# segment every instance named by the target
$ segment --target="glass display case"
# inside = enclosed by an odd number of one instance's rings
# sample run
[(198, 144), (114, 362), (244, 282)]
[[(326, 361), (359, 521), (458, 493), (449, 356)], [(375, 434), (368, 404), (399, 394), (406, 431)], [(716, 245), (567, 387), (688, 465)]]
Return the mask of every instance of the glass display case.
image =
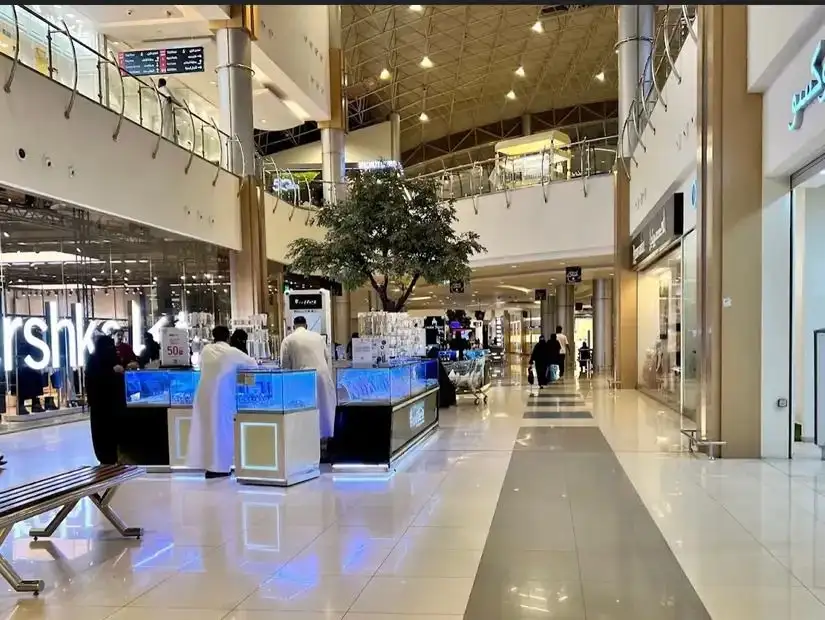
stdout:
[(171, 407), (188, 408), (192, 406), (199, 378), (199, 371), (193, 370), (135, 370), (125, 372), (126, 398), (127, 406), (134, 407), (146, 406), (151, 407)]
[(199, 370), (170, 370), (166, 371), (169, 378), (169, 390), (171, 407), (192, 407), (200, 375)]
[(168, 371), (162, 370), (134, 370), (125, 372), (126, 400), (128, 407), (169, 407), (171, 403)]
[(438, 366), (436, 360), (424, 359), (408, 362), (373, 367), (349, 366), (337, 368), (336, 386), (339, 405), (356, 404), (366, 404), (395, 405), (438, 385)]
[(269, 412), (290, 412), (317, 408), (316, 372), (312, 370), (288, 371), (275, 368), (255, 368), (238, 371), (236, 398), (238, 412), (264, 411)]

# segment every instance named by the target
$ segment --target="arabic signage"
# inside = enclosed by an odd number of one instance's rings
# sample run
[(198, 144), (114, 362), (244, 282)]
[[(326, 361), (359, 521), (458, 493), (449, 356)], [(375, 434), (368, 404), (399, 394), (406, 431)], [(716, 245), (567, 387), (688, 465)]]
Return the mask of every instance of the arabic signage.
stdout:
[(160, 330), (161, 365), (167, 367), (190, 366), (190, 349), (187, 330), (173, 327), (166, 327)]
[(792, 119), (789, 124), (789, 130), (794, 131), (801, 128), (805, 111), (812, 103), (825, 101), (825, 41), (819, 41), (815, 49), (810, 61), (811, 79), (805, 88), (793, 94), (791, 104)]
[(567, 284), (574, 284), (582, 282), (582, 270), (580, 266), (568, 266), (565, 270), (565, 278)]
[(460, 280), (454, 280), (449, 282), (449, 290), (451, 294), (463, 294), (465, 291), (465, 286), (464, 281)]
[(535, 289), (534, 292), (534, 300), (537, 301), (546, 301), (547, 299), (547, 290), (545, 289)]
[(651, 262), (671, 247), (680, 239), (683, 233), (683, 212), (684, 194), (680, 192), (674, 194), (662, 205), (647, 216), (633, 234), (631, 245), (631, 264), (633, 268), (639, 269)]
[(182, 47), (162, 49), (132, 50), (118, 53), (118, 61), (121, 68), (125, 71), (135, 76), (146, 76), (204, 72), (204, 47), (199, 47)]
[(319, 310), (323, 308), (322, 296), (319, 294), (297, 294), (293, 293), (288, 296), (288, 306), (290, 310)]

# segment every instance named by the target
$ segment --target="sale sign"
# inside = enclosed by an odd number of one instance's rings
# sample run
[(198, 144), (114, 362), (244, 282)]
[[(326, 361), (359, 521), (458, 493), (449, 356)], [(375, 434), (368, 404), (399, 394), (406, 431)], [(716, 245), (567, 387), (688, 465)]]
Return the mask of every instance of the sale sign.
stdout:
[(160, 334), (161, 362), (161, 367), (169, 367), (190, 366), (190, 349), (188, 339), (188, 331), (185, 329), (170, 327), (161, 328)]

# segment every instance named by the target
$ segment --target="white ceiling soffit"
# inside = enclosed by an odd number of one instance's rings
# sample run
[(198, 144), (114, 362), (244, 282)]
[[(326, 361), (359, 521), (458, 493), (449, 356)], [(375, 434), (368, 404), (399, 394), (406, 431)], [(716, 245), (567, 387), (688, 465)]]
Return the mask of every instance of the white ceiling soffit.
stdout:
[(150, 42), (159, 42), (171, 39), (182, 39), (211, 35), (208, 20), (193, 6), (179, 5), (77, 5), (76, 10), (95, 23), (99, 32), (114, 40)]

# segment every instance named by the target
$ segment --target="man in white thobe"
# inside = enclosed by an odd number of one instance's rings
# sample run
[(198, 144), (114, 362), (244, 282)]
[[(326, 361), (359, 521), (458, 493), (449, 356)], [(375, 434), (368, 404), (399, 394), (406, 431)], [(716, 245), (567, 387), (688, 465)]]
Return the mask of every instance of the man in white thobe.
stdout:
[(294, 331), (283, 340), (280, 351), (280, 367), (289, 370), (304, 370), (311, 369), (316, 371), (317, 391), (317, 396), (319, 415), (320, 436), (322, 440), (332, 437), (334, 429), (334, 422), (336, 402), (336, 392), (330, 369), (330, 355), (329, 348), (323, 336), (307, 329), (306, 317), (298, 316), (293, 320)]
[(234, 452), (234, 417), (236, 413), (236, 376), (239, 368), (258, 365), (254, 359), (229, 344), (230, 332), (226, 326), (216, 326), (213, 331), (214, 343), (205, 346), (201, 353), (200, 364), (200, 377), (193, 403), (193, 414), (190, 428), (186, 463), (189, 468), (204, 471), (207, 479), (229, 476), (233, 464)]

